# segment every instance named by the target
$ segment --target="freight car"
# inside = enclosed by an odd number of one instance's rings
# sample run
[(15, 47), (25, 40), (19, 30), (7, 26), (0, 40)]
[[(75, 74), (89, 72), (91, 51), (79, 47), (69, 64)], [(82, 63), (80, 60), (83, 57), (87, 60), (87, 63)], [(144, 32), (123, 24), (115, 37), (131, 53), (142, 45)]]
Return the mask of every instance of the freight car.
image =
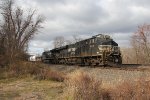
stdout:
[(42, 57), (42, 61), (44, 62), (48, 61), (47, 62), (54, 64), (70, 64), (87, 65), (108, 65), (112, 66), (118, 64), (122, 64), (122, 59), (120, 49), (117, 43), (108, 35), (99, 34), (95, 36), (92, 36), (91, 38), (80, 41), (73, 44), (68, 45), (58, 48), (53, 49), (49, 51), (43, 52)]

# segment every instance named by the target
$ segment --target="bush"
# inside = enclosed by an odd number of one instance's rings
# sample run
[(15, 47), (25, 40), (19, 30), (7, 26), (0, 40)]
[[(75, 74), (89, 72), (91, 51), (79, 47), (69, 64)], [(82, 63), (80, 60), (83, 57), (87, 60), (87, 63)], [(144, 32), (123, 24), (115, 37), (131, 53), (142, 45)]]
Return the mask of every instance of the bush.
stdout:
[(36, 75), (36, 79), (41, 80), (53, 80), (54, 81), (63, 82), (65, 78), (65, 74), (61, 72), (49, 70), (46, 69), (42, 69), (40, 73)]
[(10, 64), (8, 70), (8, 75), (11, 77), (19, 77), (25, 75), (36, 75), (40, 73), (42, 69), (43, 68), (39, 68), (42, 67), (37, 64), (28, 62), (18, 62), (14, 64)]
[(147, 81), (143, 79), (138, 81), (132, 82), (127, 82), (127, 81), (122, 84), (118, 86), (113, 90), (112, 91), (112, 99), (117, 100), (150, 100), (150, 81)]
[(45, 79), (50, 80), (57, 81), (61, 82), (64, 81), (65, 77), (65, 74), (61, 72), (55, 71), (53, 71), (48, 67), (44, 64), (40, 63), (24, 62), (18, 62), (14, 64), (10, 64), (7, 68), (4, 73), (5, 73), (5, 78), (17, 77), (21, 77), (31, 75), (35, 77), (35, 79), (42, 80), (47, 80)]
[(111, 89), (111, 88), (107, 90), (102, 87), (101, 82), (102, 81), (97, 80), (88, 74), (85, 73), (81, 71), (78, 71), (68, 76), (67, 80), (65, 81), (67, 86), (67, 96), (64, 96), (68, 98), (66, 99), (81, 100), (150, 100), (150, 81), (144, 80), (146, 79), (141, 79), (138, 81), (125, 81), (119, 85)]
[(69, 76), (66, 82), (67, 85), (69, 90), (67, 91), (69, 91), (69, 95), (72, 95), (71, 99), (72, 98), (76, 100), (99, 100), (103, 98), (102, 95), (102, 91), (103, 91), (101, 87), (101, 81), (95, 79), (87, 74), (86, 74), (82, 72), (78, 71), (79, 72), (76, 72), (72, 75)]

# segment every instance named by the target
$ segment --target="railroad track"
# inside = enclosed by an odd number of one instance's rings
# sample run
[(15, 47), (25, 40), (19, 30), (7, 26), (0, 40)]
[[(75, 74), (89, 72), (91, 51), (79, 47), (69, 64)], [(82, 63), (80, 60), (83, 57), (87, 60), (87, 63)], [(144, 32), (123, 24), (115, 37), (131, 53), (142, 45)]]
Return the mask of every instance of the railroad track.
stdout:
[(111, 65), (105, 66), (84, 66), (88, 68), (93, 68), (104, 69), (108, 69), (121, 70), (134, 71), (144, 71), (145, 70), (150, 71), (150, 64), (120, 64), (122, 65), (117, 65), (109, 66)]
[[(120, 64), (122, 65), (117, 65), (109, 66), (111, 65), (107, 66), (90, 66), (84, 65), (86, 66), (80, 65), (63, 65), (64, 67), (62, 68), (65, 68), (65, 66), (69, 66), (76, 67), (78, 66), (79, 69), (79, 67), (92, 68), (105, 69), (109, 69), (122, 70), (132, 70), (130, 71), (138, 70), (142, 71), (143, 70), (150, 70), (150, 64)], [(55, 63), (54, 65), (56, 65)]]
[(123, 68), (127, 68), (130, 67), (128, 68), (133, 67), (139, 67), (143, 66), (147, 67), (150, 66), (150, 64), (123, 64), (119, 65), (116, 65), (111, 67), (118, 67)]
[(135, 71), (142, 71), (146, 70), (150, 71), (150, 64), (120, 64), (122, 65), (110, 66), (105, 66), (101, 67), (97, 66), (96, 67), (101, 69), (102, 68), (108, 69), (121, 70)]
[[(120, 64), (115, 64), (111, 67), (114, 67), (124, 68), (133, 67), (139, 67), (144, 65), (141, 64), (124, 64), (118, 65)], [(111, 66), (111, 65), (110, 64), (110, 66)]]

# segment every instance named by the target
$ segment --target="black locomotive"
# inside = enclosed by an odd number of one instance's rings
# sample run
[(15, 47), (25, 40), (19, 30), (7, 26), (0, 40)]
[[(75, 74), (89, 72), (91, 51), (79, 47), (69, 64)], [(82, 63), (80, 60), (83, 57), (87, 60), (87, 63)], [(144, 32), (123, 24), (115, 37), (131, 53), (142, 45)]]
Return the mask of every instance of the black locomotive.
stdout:
[(117, 43), (108, 35), (99, 34), (97, 35), (92, 37), (88, 39), (87, 39), (77, 42), (74, 44), (67, 45), (59, 48), (51, 49), (53, 50), (43, 52), (42, 57), (42, 61), (44, 62), (48, 62), (54, 64), (70, 64), (87, 65), (109, 65), (113, 66), (115, 64), (122, 64), (122, 59), (120, 51), (120, 48), (119, 48)]

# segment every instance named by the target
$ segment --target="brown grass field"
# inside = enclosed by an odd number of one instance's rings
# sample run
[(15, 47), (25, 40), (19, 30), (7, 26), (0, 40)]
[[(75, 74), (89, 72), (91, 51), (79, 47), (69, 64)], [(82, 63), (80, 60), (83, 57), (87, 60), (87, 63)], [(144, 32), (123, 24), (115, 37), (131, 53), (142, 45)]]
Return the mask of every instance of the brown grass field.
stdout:
[(150, 98), (150, 66), (140, 66), (137, 68), (121, 68), (99, 67), (93, 68), (77, 66), (61, 65), (53, 65), (37, 63), (24, 63), (26, 64), (21, 64), (18, 66), (22, 66), (23, 71), (17, 67), (11, 67), (7, 70), (3, 68), (1, 69), (0, 80), (0, 100), (149, 100)]

